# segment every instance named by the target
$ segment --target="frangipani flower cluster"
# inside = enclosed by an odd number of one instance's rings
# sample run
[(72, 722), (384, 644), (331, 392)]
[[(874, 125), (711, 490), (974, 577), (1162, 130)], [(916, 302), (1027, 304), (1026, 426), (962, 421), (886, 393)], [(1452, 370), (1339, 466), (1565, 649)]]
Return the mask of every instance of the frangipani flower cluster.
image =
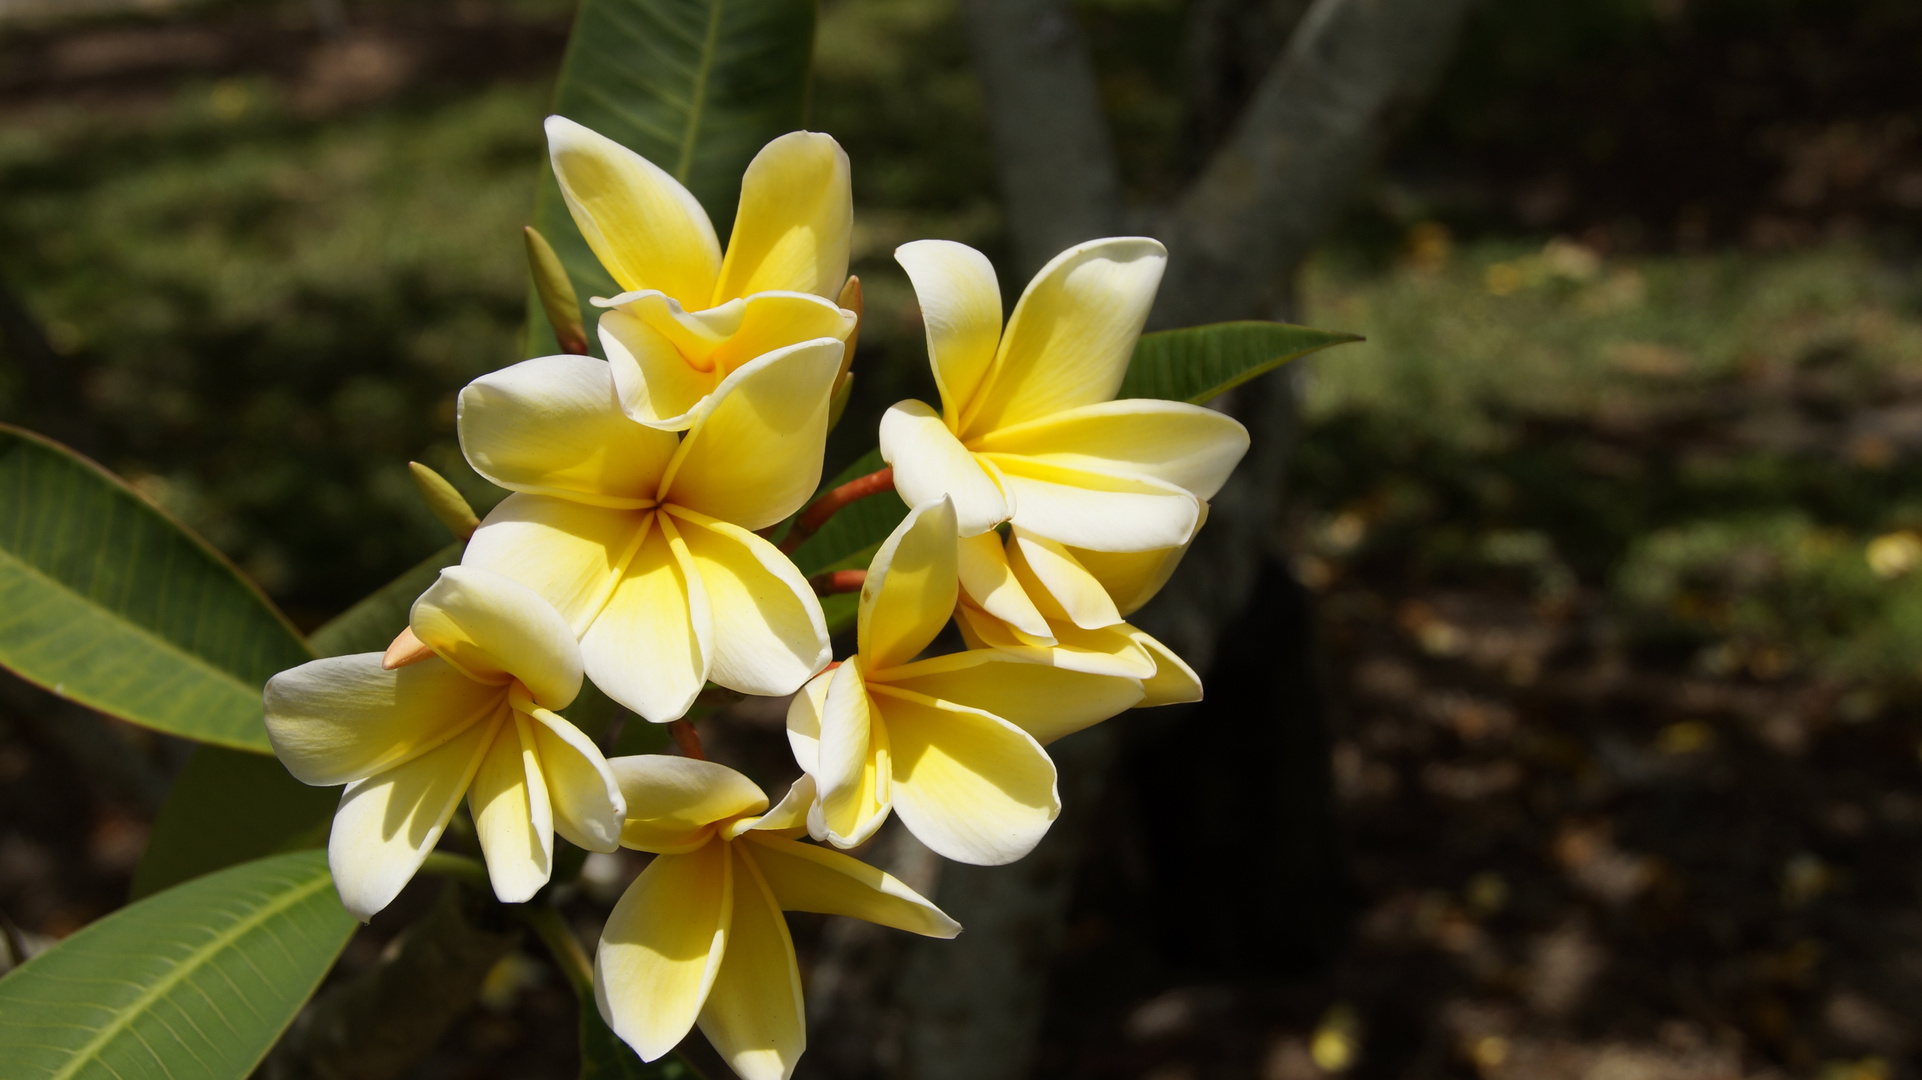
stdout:
[[(614, 1031), (648, 1061), (669, 1053), (696, 1024), (746, 1080), (785, 1080), (806, 1045), (799, 973), (783, 910), (849, 915), (936, 938), (961, 928), (906, 885), (840, 851), (866, 842), (891, 814), (937, 854), (976, 865), (1011, 863), (1037, 845), (1061, 809), (1048, 743), (1131, 708), (1199, 699), (1200, 680), (1171, 650), (1125, 620), (1165, 584), (1248, 442), (1239, 423), (1201, 407), (1156, 400), (1114, 400), (1161, 275), (1166, 252), (1152, 239), (1102, 239), (1068, 250), (1036, 275), (1003, 329), (998, 285), (985, 257), (959, 244), (921, 240), (897, 251), (920, 300), (942, 409), (909, 400), (888, 410), (878, 440), (891, 469), (858, 482), (864, 491), (891, 482), (910, 509), (864, 571), (810, 579), (768, 538), (817, 492), (834, 394), (859, 315), (843, 307), (852, 219), (847, 158), (831, 137), (799, 131), (770, 142), (747, 169), (732, 239), (723, 251), (700, 203), (655, 164), (576, 123), (554, 116), (547, 124), (552, 164), (577, 227), (623, 293), (596, 302), (605, 360), (579, 354), (538, 357), (473, 380), (458, 396), (459, 442), (474, 470), (509, 492), (413, 608), (409, 626), (386, 652), (318, 660), (278, 675), (266, 689), (267, 725), (280, 758), (305, 783), (346, 784), (329, 848), (343, 902), (364, 921), (391, 902), (440, 840), (465, 794), (495, 895), (507, 904), (536, 900), (555, 866), (553, 834), (591, 851), (631, 848), (654, 855), (610, 915), (593, 964), (596, 1004)], [(688, 755), (612, 757), (561, 715), (585, 679), (648, 722), (680, 722), (709, 684), (752, 695), (789, 696), (788, 737), (800, 775), (776, 806), (741, 773), (701, 758), (690, 728), (676, 733)], [(837, 662), (817, 588), (860, 580), (853, 652)], [(951, 622), (966, 647), (930, 655)]]

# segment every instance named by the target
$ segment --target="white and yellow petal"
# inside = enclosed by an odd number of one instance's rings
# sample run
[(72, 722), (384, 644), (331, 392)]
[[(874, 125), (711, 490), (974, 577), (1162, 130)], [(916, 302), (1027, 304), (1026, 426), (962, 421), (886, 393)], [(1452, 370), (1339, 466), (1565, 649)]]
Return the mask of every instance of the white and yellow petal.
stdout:
[(945, 497), (915, 505), (874, 555), (861, 591), (857, 622), (860, 657), (865, 670), (874, 671), (905, 663), (929, 646), (951, 617), (958, 594), (956, 516), (952, 502)]
[(468, 795), (477, 834), (497, 898), (508, 904), (528, 901), (548, 881), (551, 871), (553, 821), (549, 796), (531, 721), (519, 713), (502, 723), (471, 782)]
[(801, 983), (795, 951), (781, 910), (752, 857), (740, 845), (724, 844), (732, 861), (733, 910), (727, 933), (727, 946), (718, 972), (697, 1019), (702, 1032), (741, 1080), (788, 1080), (806, 1045)]
[(958, 547), (958, 573), (962, 590), (975, 605), (1029, 637), (1051, 645), (1054, 640), (1046, 619), (1029, 595), (1027, 587), (1015, 576), (1002, 538), (997, 531), (960, 539)]
[(972, 397), (958, 432), (965, 443), (985, 433), (1073, 408), (1111, 400), (1119, 388), (1158, 287), (1166, 261), (1165, 247), (1153, 239), (1124, 237), (1091, 241), (1066, 250), (1041, 269), (1021, 296), (1002, 335), (995, 360), (983, 387)]
[(1123, 619), (1114, 602), (1100, 582), (1084, 568), (1074, 554), (1061, 544), (1016, 528), (1012, 532), (1007, 551), (1011, 571), (1046, 619), (1067, 621), (1082, 629), (1095, 629), (1120, 623)]
[(575, 726), (554, 712), (535, 706), (525, 712), (534, 725), (535, 743), (552, 807), (553, 829), (572, 844), (590, 851), (611, 852), (617, 849), (627, 808), (617, 779), (597, 745)]
[(1157, 639), (1138, 629), (1130, 627), (1132, 639), (1155, 659), (1157, 666), (1156, 674), (1143, 681), (1144, 697), (1138, 707), (1148, 707), (1200, 701), (1203, 696), (1202, 684), (1195, 672), (1182, 658)]
[(620, 409), (610, 363), (585, 356), (561, 355), (528, 360), (476, 379), (461, 390), (456, 408), (462, 452), (480, 475), (509, 490), (558, 496), (594, 505), (633, 509), (650, 505), (677, 442), (672, 435), (632, 422)]
[(507, 497), (489, 513), (467, 544), (460, 565), (493, 571), (525, 584), (558, 610), (576, 636), (583, 634), (604, 605), (651, 527), (654, 510), (611, 510), (562, 498), (517, 493)]
[(993, 715), (881, 684), (871, 684), (873, 701), (889, 733), (893, 770), (891, 792), (894, 812), (920, 841), (945, 858), (978, 865), (999, 865), (1020, 859), (1036, 845), (1060, 812), (1054, 765), (1036, 740), (1018, 727)]
[[(711, 366), (699, 367), (689, 363), (681, 347), (643, 316), (645, 305), (638, 300), (629, 307), (604, 313), (598, 322), (598, 332), (608, 363), (618, 408), (630, 422), (667, 431), (683, 429), (692, 421), (692, 413), (711, 394), (725, 375)], [(658, 301), (662, 307), (672, 306), (672, 312), (660, 321), (678, 325), (679, 305), (653, 290), (638, 296)]]
[[(1099, 582), (1113, 600), (1118, 611), (1125, 617), (1142, 607), (1160, 591), (1179, 564), (1188, 549), (1185, 545), (1137, 552), (1100, 552), (1074, 548), (1067, 549), (1081, 566)], [(1206, 521), (1209, 507), (1204, 503), (1202, 507), (1202, 523)]]
[(830, 394), (843, 352), (842, 341), (823, 338), (783, 348), (746, 364), (724, 380), (680, 444), (663, 485), (662, 500), (752, 531), (780, 522), (805, 503), (819, 485), (825, 441)]
[(684, 541), (668, 515), (662, 514), (624, 570), (606, 603), (582, 637), (580, 646), (586, 674), (604, 694), (653, 723), (667, 723), (684, 715), (707, 680), (713, 647), (712, 619), (705, 588)]
[(722, 264), (721, 249), (710, 219), (693, 195), (670, 175), (635, 152), (564, 117), (550, 116), (546, 122), (550, 161), (568, 207), (584, 238), (611, 276), (624, 290), (657, 289), (691, 306), (706, 306)]
[(894, 258), (907, 271), (920, 306), (932, 369), (940, 392), (944, 424), (952, 431), (960, 430), (962, 413), (979, 389), (993, 363), (1002, 328), (1002, 303), (997, 278), (987, 257), (969, 246), (949, 241), (921, 240), (897, 247)]
[(991, 463), (967, 450), (933, 409), (920, 401), (906, 400), (893, 405), (884, 413), (879, 430), (880, 453), (893, 469), (894, 484), (903, 501), (912, 506), (948, 496), (955, 503), (958, 535), (969, 538), (989, 531), (1014, 514), (1015, 506)]
[(756, 832), (745, 835), (754, 860), (782, 909), (851, 917), (929, 937), (953, 938), (962, 927), (935, 905), (892, 876), (843, 853)]
[(627, 809), (620, 840), (626, 846), (657, 853), (681, 853), (700, 846), (715, 834), (715, 823), (762, 812), (768, 806), (765, 794), (741, 773), (717, 763), (668, 755), (639, 755), (608, 759), (607, 766), (616, 778)]
[(468, 727), (460, 736), (428, 753), (347, 786), (333, 821), (329, 844), (329, 867), (345, 908), (363, 923), (397, 897), (435, 846), (491, 744), (508, 721), (502, 716)]
[(1142, 702), (1144, 690), (1140, 679), (1088, 673), (1029, 662), (995, 650), (973, 650), (923, 660), (888, 672), (875, 682), (995, 715), (1018, 726), (1044, 745), (1068, 734), (1096, 724)]
[[(811, 834), (840, 847), (852, 847), (868, 840), (885, 820), (889, 809), (891, 767), (888, 733), (877, 721), (863, 679), (859, 658), (842, 663), (828, 679), (825, 697), (815, 717), (818, 741), (813, 772), (818, 795), (808, 819)], [(790, 707), (790, 730), (795, 715)]]
[(437, 579), (415, 602), (410, 613), (410, 627), (417, 638), (443, 659), (480, 681), (505, 683), (509, 678), (520, 681), (540, 704), (551, 709), (565, 708), (577, 696), (582, 678), (582, 655), (573, 633), (559, 612), (534, 590), (502, 574), (476, 566), (461, 565), (444, 568)]
[(677, 507), (670, 508), (707, 597), (715, 639), (707, 678), (717, 684), (749, 695), (782, 696), (792, 693), (831, 659), (829, 636), (818, 598), (793, 563), (769, 541), (743, 528)]
[(1076, 470), (1123, 476), (1145, 476), (1176, 485), (1203, 499), (1212, 498), (1247, 451), (1250, 439), (1244, 426), (1232, 417), (1192, 404), (1155, 399), (1125, 399), (1089, 404), (984, 433), (970, 445), (978, 452), (1018, 455)]
[(853, 216), (849, 162), (845, 152), (830, 135), (797, 130), (772, 140), (753, 158), (743, 177), (739, 207), (712, 303), (772, 290), (803, 292), (831, 298), (837, 296), (847, 275)]
[(316, 786), (332, 786), (360, 780), (426, 754), (453, 739), (478, 722), (491, 719), (504, 701), (504, 688), (478, 682), (438, 657), (392, 671), (382, 669), (380, 653), (368, 653), (319, 659), (275, 675), (265, 687), (264, 702), (267, 733), (278, 757), (298, 780)]
[(1026, 662), (1101, 675), (1148, 679), (1156, 673), (1156, 661), (1132, 636), (1133, 628), (1125, 623), (1087, 631), (1066, 622), (1050, 623), (1052, 642), (1034, 640), (969, 603), (961, 603), (956, 610), (957, 625), (970, 648), (989, 648), (1007, 653)]
[(595, 959), (596, 993), (612, 1029), (646, 1061), (656, 1060), (673, 1050), (698, 1019), (724, 962), (733, 910), (734, 873), (727, 844), (715, 840), (682, 854), (661, 855), (649, 863), (608, 916)]
[(996, 466), (1014, 505), (1013, 525), (1027, 532), (1070, 546), (1099, 551), (1138, 551), (1185, 545), (1191, 541), (1201, 520), (1200, 500), (1180, 487), (1147, 477), (1125, 477), (1082, 471), (1014, 455), (982, 454), (978, 457)]

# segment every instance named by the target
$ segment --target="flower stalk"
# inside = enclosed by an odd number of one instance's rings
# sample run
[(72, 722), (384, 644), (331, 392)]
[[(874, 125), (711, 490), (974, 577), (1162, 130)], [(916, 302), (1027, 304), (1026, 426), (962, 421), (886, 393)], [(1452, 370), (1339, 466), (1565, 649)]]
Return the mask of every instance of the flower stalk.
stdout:
[(837, 513), (851, 503), (893, 489), (894, 477), (892, 467), (885, 467), (874, 472), (847, 482), (831, 490), (809, 506), (799, 517), (780, 546), (782, 551), (790, 554), (821, 528)]

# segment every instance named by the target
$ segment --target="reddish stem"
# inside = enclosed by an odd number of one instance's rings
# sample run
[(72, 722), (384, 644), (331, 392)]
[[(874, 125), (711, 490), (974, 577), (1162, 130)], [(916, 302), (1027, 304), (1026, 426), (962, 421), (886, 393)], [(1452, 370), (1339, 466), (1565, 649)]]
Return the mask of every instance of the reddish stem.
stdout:
[(706, 760), (699, 736), (693, 724), (681, 718), (668, 724), (670, 734), (683, 755), (698, 760)]
[(840, 570), (821, 573), (810, 578), (809, 582), (818, 596), (825, 596), (841, 593), (859, 592), (865, 583), (866, 570)]
[(851, 503), (893, 489), (892, 467), (884, 467), (876, 472), (854, 479), (831, 490), (813, 503), (799, 517), (781, 545), (783, 553), (791, 553), (816, 532), (837, 512)]

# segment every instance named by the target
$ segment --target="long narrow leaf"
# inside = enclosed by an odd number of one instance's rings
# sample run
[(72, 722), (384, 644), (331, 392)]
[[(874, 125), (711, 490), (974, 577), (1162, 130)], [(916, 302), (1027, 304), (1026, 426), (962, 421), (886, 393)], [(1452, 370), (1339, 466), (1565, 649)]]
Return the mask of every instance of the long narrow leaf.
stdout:
[(208, 873), (274, 853), (325, 844), (328, 824), (339, 800), (339, 789), (308, 787), (291, 776), (276, 758), (214, 746), (200, 746), (177, 777), (156, 820), (130, 889), (132, 898), (139, 899)]
[(385, 650), (397, 634), (407, 626), (412, 604), (437, 578), (441, 569), (458, 564), (464, 550), (464, 542), (455, 542), (441, 549), (317, 629), (307, 640), (318, 656), (334, 656)]
[(1232, 388), (1295, 359), (1330, 346), (1361, 340), (1359, 336), (1279, 323), (1243, 321), (1158, 332), (1140, 337), (1117, 398), (1156, 398), (1202, 404)]
[[(754, 154), (771, 139), (803, 126), (815, 20), (815, 0), (583, 0), (557, 85), (554, 110), (632, 148), (680, 180), (702, 202), (724, 243), (735, 213), (742, 173)], [(583, 323), (594, 348), (599, 310), (587, 305), (590, 297), (615, 295), (619, 290), (593, 257), (569, 216), (551, 172), (543, 168), (534, 224), (559, 253), (583, 305)], [(544, 355), (559, 351), (538, 299), (530, 290), (528, 355)]]
[(90, 925), (0, 980), (0, 1075), (58, 1080), (240, 1080), (248, 1076), (318, 984), (356, 927), (339, 902), (322, 852), (296, 852), (239, 866), (159, 894)]
[(0, 664), (29, 680), (112, 716), (185, 737), (261, 753), (269, 749), (262, 718), (261, 688), (272, 674), (311, 659), (313, 654), (278, 610), (221, 555), (111, 473), (56, 443), (21, 429), (0, 425)]

